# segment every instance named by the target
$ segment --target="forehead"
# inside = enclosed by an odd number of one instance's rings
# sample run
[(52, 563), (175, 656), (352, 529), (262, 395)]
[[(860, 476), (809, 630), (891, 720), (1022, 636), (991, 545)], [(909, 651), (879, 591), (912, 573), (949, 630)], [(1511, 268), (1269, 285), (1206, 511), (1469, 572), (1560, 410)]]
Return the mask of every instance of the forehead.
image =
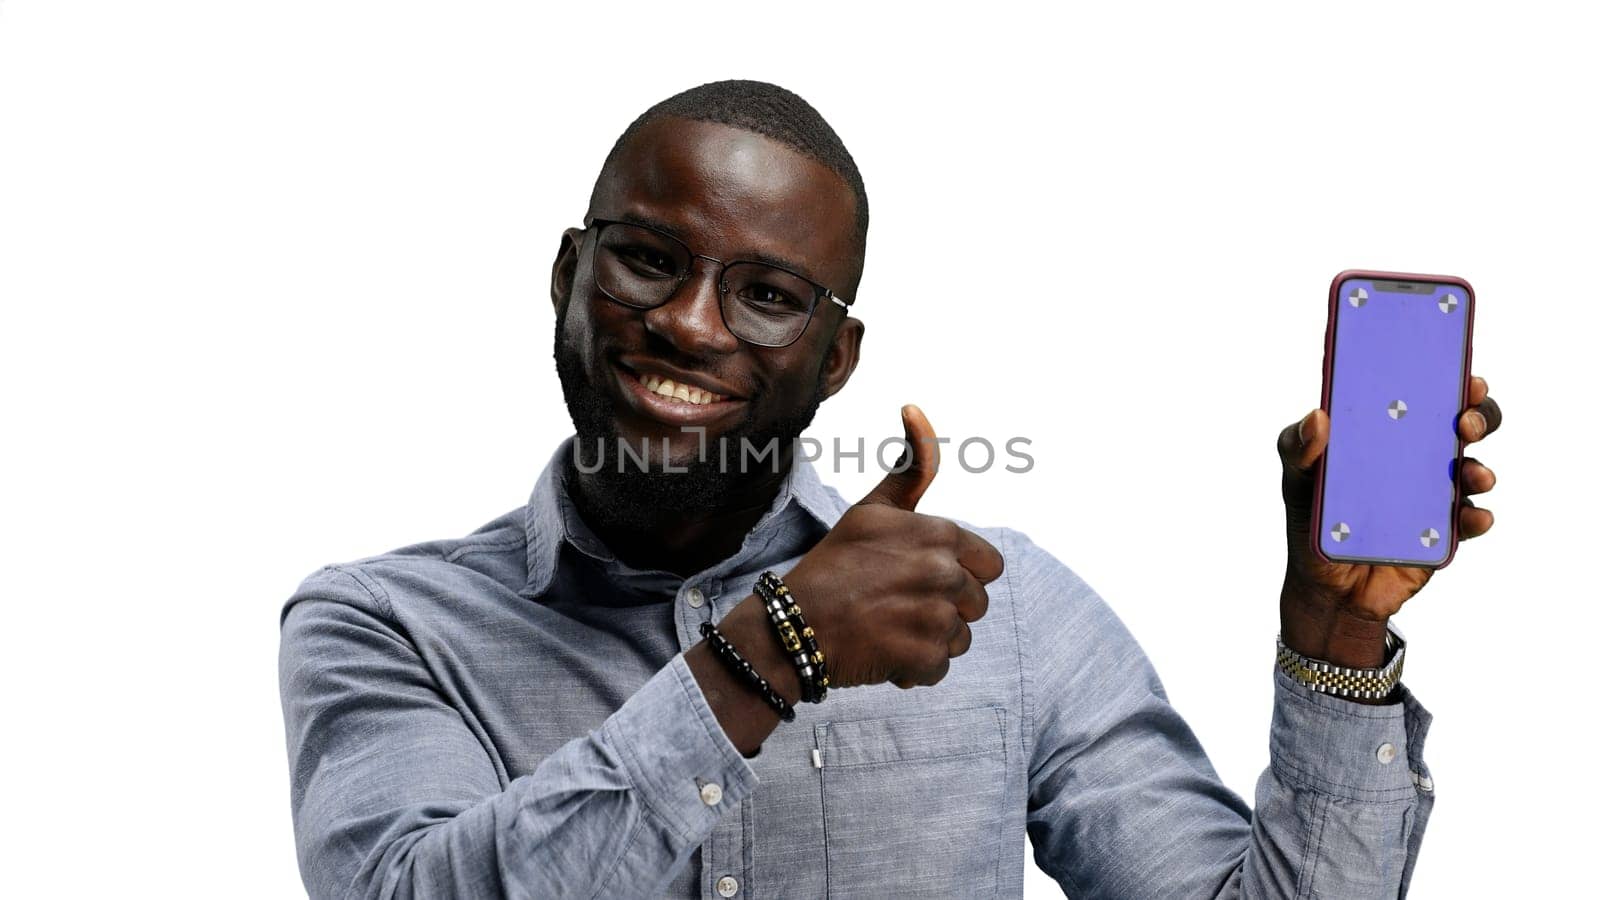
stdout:
[(836, 287), (849, 279), (856, 264), (854, 197), (846, 181), (826, 166), (764, 135), (726, 125), (667, 117), (649, 123), (633, 135), (598, 181), (591, 214), (605, 218), (636, 217), (666, 225), (697, 252), (724, 259), (762, 255), (792, 261), (821, 283)]

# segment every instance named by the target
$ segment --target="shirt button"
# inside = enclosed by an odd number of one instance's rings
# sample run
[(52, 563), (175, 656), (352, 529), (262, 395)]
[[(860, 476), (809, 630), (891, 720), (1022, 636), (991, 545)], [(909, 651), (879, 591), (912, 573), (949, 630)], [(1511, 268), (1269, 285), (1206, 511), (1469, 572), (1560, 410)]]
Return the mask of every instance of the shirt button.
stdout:
[(707, 783), (700, 787), (700, 795), (704, 803), (709, 806), (714, 806), (720, 803), (722, 796), (722, 790), (718, 784), (714, 783)]
[(1396, 758), (1396, 749), (1393, 744), (1386, 742), (1377, 747), (1376, 754), (1379, 762), (1384, 765), (1390, 764)]
[(737, 894), (739, 887), (738, 881), (732, 875), (725, 875), (717, 880), (715, 886), (718, 894), (723, 897), (732, 897)]
[(697, 588), (690, 588), (687, 593), (687, 601), (690, 606), (697, 609), (703, 606), (705, 601), (705, 597), (702, 591)]

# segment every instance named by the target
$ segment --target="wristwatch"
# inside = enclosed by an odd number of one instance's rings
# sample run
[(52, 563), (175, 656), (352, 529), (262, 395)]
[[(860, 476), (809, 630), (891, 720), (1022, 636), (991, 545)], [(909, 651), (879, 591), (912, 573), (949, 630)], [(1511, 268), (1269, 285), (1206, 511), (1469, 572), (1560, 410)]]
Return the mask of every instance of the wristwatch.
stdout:
[(1381, 699), (1387, 697), (1400, 681), (1405, 654), (1405, 641), (1393, 625), (1389, 625), (1385, 637), (1387, 661), (1381, 668), (1351, 668), (1304, 656), (1285, 645), (1280, 634), (1277, 641), (1277, 666), (1295, 681), (1314, 691), (1344, 698), (1367, 699)]

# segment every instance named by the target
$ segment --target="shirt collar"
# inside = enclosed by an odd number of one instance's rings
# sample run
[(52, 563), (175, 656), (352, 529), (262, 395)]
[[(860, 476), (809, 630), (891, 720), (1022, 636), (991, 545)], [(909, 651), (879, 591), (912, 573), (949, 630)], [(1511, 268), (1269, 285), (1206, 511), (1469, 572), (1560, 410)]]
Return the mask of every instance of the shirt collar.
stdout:
[[(527, 504), (525, 518), (528, 574), (525, 595), (533, 598), (545, 593), (553, 580), (563, 542), (600, 562), (623, 567), (609, 548), (584, 523), (571, 498), (565, 478), (565, 463), (576, 439), (575, 435), (565, 438), (551, 456), (538, 479)], [(748, 533), (740, 551), (723, 564), (737, 562), (753, 548), (766, 544), (770, 532), (780, 527), (786, 516), (791, 515), (790, 506), (826, 530), (831, 529), (849, 505), (834, 489), (822, 483), (813, 463), (796, 455), (770, 507)]]

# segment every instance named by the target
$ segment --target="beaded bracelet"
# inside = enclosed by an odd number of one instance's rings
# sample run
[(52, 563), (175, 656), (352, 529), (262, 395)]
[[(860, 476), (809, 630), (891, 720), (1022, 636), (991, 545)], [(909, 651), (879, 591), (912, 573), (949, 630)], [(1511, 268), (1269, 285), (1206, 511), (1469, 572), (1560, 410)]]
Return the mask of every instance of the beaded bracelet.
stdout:
[(816, 642), (814, 631), (806, 622), (797, 602), (779, 576), (768, 569), (757, 580), (755, 588), (765, 605), (781, 643), (790, 654), (799, 675), (803, 702), (820, 703), (825, 699), (829, 685), (823, 655)]
[(758, 673), (750, 663), (740, 655), (727, 638), (710, 621), (701, 622), (700, 629), (702, 636), (709, 640), (715, 653), (739, 676), (750, 682), (758, 691), (767, 703), (775, 709), (783, 721), (792, 721), (795, 717), (794, 709), (773, 689), (768, 681)]
[(820, 703), (825, 698), (829, 684), (822, 653), (816, 643), (814, 631), (806, 623), (797, 601), (779, 576), (770, 570), (762, 573), (756, 584), (756, 592), (763, 600), (782, 644), (792, 654), (802, 686), (802, 698), (805, 702)]

